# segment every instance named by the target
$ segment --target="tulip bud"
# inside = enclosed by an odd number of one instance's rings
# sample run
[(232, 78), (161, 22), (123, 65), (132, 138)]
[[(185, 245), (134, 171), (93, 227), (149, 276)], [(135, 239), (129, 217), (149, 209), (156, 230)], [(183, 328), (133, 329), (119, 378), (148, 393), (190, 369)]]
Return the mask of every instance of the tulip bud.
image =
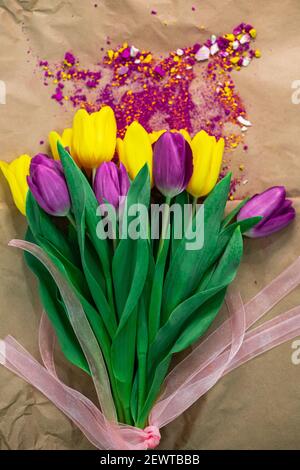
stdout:
[(251, 217), (262, 216), (263, 218), (260, 222), (245, 234), (249, 237), (256, 238), (267, 236), (276, 232), (287, 226), (295, 217), (295, 211), (290, 200), (286, 199), (286, 189), (282, 186), (274, 186), (261, 193), (254, 196), (244, 205), (237, 216), (237, 220), (243, 220)]
[(188, 184), (187, 191), (195, 197), (202, 197), (207, 195), (214, 187), (216, 185), (221, 167), (224, 148), (224, 139), (220, 138), (217, 142), (215, 137), (209, 135), (203, 130), (202, 130), (196, 134), (192, 140), (191, 145), (193, 153), (193, 159), (194, 169), (192, 177)]
[(130, 185), (129, 177), (123, 164), (121, 163), (119, 169), (116, 164), (112, 162), (105, 162), (98, 168), (95, 175), (94, 184), (94, 190), (97, 199), (100, 204), (104, 202), (105, 200), (110, 203), (116, 210), (119, 206), (119, 202), (121, 197), (125, 197), (127, 195)]
[(172, 198), (185, 190), (193, 172), (193, 164), (192, 151), (190, 146), (181, 133), (171, 132), (166, 132), (156, 141), (154, 148), (153, 169), (155, 185), (164, 196)]
[(116, 120), (113, 110), (109, 106), (105, 106), (99, 111), (88, 115), (86, 110), (82, 109), (78, 110), (74, 116), (72, 132), (71, 152), (72, 156), (79, 164), (85, 168), (97, 168), (102, 162), (111, 160), (114, 156), (116, 145)]
[(70, 209), (71, 204), (69, 194), (62, 167), (61, 162), (53, 160), (42, 154), (38, 154), (32, 159), (30, 167), (30, 174), (27, 178), (28, 185), (34, 197), (42, 209), (50, 215), (59, 216), (66, 216)]
[(150, 137), (146, 130), (138, 122), (134, 121), (129, 125), (125, 135), (124, 140), (117, 138), (117, 150), (120, 160), (124, 165), (131, 179), (134, 179), (145, 164), (146, 162), (149, 170), (151, 185), (152, 183), (152, 166), (153, 152)]

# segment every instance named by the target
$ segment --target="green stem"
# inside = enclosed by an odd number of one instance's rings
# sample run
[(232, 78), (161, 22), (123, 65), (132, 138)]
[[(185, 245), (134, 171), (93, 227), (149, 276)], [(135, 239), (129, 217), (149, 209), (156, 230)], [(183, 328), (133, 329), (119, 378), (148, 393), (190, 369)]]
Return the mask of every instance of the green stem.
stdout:
[(159, 245), (152, 286), (149, 310), (149, 345), (153, 342), (159, 329), (161, 320), (161, 310), (162, 294), (165, 266), (169, 248), (170, 240), (166, 239), (166, 235), (169, 223), (169, 212), (170, 198), (166, 198), (166, 203), (162, 218), (162, 228), (161, 237)]
[(142, 295), (139, 305), (138, 319), (137, 336), (137, 352), (138, 366), (137, 370), (138, 374), (138, 415), (143, 408), (146, 396), (146, 387), (147, 365), (148, 343), (148, 332), (147, 315), (145, 301), (145, 299)]
[(164, 208), (162, 216), (162, 225), (161, 236), (158, 251), (158, 257), (163, 248), (164, 243), (166, 239), (167, 232), (169, 225), (169, 211), (171, 199), (168, 195), (165, 200)]
[(192, 206), (192, 216), (193, 218), (196, 212), (197, 208), (198, 197), (194, 197), (193, 199)]
[(73, 217), (70, 212), (69, 212), (66, 217), (67, 217), (72, 226), (76, 229), (74, 230), (77, 230), (75, 219)]

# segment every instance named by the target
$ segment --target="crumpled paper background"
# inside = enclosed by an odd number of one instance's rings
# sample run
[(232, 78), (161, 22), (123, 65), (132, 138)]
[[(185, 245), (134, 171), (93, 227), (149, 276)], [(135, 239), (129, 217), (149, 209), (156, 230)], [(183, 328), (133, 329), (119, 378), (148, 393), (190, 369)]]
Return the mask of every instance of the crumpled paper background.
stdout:
[[(254, 0), (166, 0), (159, 1), (121, 0), (62, 1), (57, 0), (0, 0), (0, 78), (7, 86), (6, 105), (0, 105), (1, 159), (9, 161), (22, 153), (33, 154), (40, 150), (48, 150), (38, 145), (53, 128), (60, 130), (71, 122), (72, 109), (62, 109), (49, 99), (49, 89), (43, 86), (38, 72), (34, 74), (36, 56), (55, 61), (60, 60), (63, 52), (69, 49), (74, 50), (87, 65), (94, 64), (99, 56), (101, 46), (105, 47), (105, 38), (109, 36), (113, 46), (125, 41), (158, 53), (164, 53), (194, 42), (201, 42), (212, 33), (223, 34), (242, 21), (252, 23), (258, 30), (257, 46), (262, 50), (263, 59), (253, 61), (247, 69), (233, 75), (241, 95), (245, 101), (253, 127), (246, 136), (249, 149), (246, 158), (239, 147), (232, 156), (233, 167), (242, 162), (247, 166), (249, 183), (238, 190), (240, 197), (260, 191), (271, 185), (284, 184), (295, 203), (299, 219), (286, 230), (266, 239), (246, 241), (244, 259), (236, 282), (244, 300), (248, 300), (300, 255), (300, 141), (299, 137), (300, 106), (292, 103), (292, 83), (300, 77), (299, 61), (300, 45), (299, 37), (300, 9), (299, 0), (276, 0), (265, 2)], [(161, 449), (285, 449), (300, 448), (300, 366), (292, 363), (292, 342), (288, 342), (230, 373), (183, 415), (162, 431)], [(0, 366), (0, 449), (89, 449), (93, 448), (77, 428), (41, 394)], [(4, 178), (0, 175), (0, 339), (10, 333), (38, 359), (37, 333), (41, 311), (35, 281), (24, 264), (21, 253), (6, 246), (9, 239), (24, 236), (25, 220), (15, 209)], [(92, 384), (76, 369), (67, 364), (58, 350), (57, 357), (59, 373), (68, 383), (93, 398)], [(300, 303), (299, 287), (269, 313), (267, 319)], [(151, 15), (151, 10), (157, 10), (157, 15)], [(29, 46), (32, 54), (26, 54)]]

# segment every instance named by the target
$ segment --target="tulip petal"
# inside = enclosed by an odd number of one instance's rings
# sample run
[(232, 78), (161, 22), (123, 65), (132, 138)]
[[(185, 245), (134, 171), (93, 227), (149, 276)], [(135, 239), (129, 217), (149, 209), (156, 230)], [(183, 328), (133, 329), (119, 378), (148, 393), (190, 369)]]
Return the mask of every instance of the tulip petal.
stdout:
[(62, 140), (62, 144), (66, 149), (66, 147), (70, 149), (71, 149), (72, 137), (72, 128), (66, 128), (65, 130), (64, 128), (61, 139)]
[(191, 178), (187, 187), (187, 191), (195, 197), (199, 197), (203, 192), (209, 173), (211, 165), (211, 161), (213, 149), (215, 142), (215, 138), (210, 136), (202, 129), (200, 132), (196, 134), (192, 140), (191, 146), (193, 154), (193, 160), (194, 170)]
[(59, 134), (55, 131), (51, 131), (49, 134), (48, 139), (51, 150), (52, 155), (55, 160), (59, 160), (59, 156), (57, 148), (57, 142), (60, 141), (61, 143), (61, 138)]
[(294, 219), (296, 215), (294, 208), (290, 207), (284, 214), (269, 218), (266, 222), (261, 225), (261, 222), (256, 226), (246, 233), (247, 236), (251, 238), (259, 238), (267, 236), (272, 234), (284, 228), (291, 223)]
[(115, 116), (112, 108), (108, 106), (104, 106), (99, 112), (94, 113), (89, 117), (93, 120), (95, 140), (94, 157), (97, 162), (97, 166), (104, 161), (110, 161), (113, 157), (115, 152), (116, 146), (116, 138), (117, 128)]
[(261, 193), (254, 196), (249, 200), (241, 210), (237, 216), (237, 220), (241, 220), (255, 216), (263, 216), (264, 220), (260, 224), (264, 222), (279, 210), (283, 206), (285, 199), (286, 192), (284, 186), (274, 186)]
[(101, 205), (105, 201), (109, 202), (113, 207), (118, 208), (120, 200), (119, 200), (122, 196), (126, 196), (130, 185), (129, 179), (124, 165), (121, 164), (119, 169), (114, 162), (105, 162), (97, 169), (93, 185), (95, 194), (98, 201)]
[(210, 170), (204, 187), (202, 191), (198, 196), (204, 196), (210, 193), (216, 184), (218, 179), (221, 167), (224, 150), (225, 143), (223, 138), (220, 138), (213, 148), (211, 164)]
[(0, 162), (0, 167), (10, 187), (14, 202), (20, 212), (25, 215), (26, 202), (26, 198), (28, 190), (28, 186), (26, 178), (29, 173), (29, 169), (31, 158), (27, 155), (22, 155), (9, 164), (5, 162)]
[(148, 133), (146, 131), (138, 122), (134, 121), (128, 128), (125, 135), (124, 142), (124, 148), (126, 156), (125, 160), (123, 162), (132, 180), (133, 179), (147, 162), (149, 170), (151, 182), (152, 182), (152, 163), (153, 153), (151, 144)]
[(52, 209), (46, 204), (42, 195), (37, 185), (34, 184), (29, 175), (27, 178), (28, 185), (31, 192), (34, 196), (34, 198), (40, 207), (46, 212), (51, 214), (52, 213)]
[(101, 205), (105, 200), (110, 203), (113, 207), (117, 208), (119, 203), (120, 190), (119, 183), (118, 170), (116, 165), (112, 162), (105, 162), (97, 169), (94, 181), (94, 190), (97, 200)]
[(125, 167), (121, 162), (119, 169), (119, 178), (120, 194), (123, 196), (127, 195), (130, 185), (130, 181)]
[(39, 154), (32, 159), (30, 167), (30, 176), (27, 177), (28, 184), (34, 197), (40, 206), (48, 213), (55, 216), (64, 216), (68, 214), (71, 204), (70, 197), (63, 171), (62, 165), (60, 161), (53, 160), (42, 154)]
[(180, 131), (179, 131), (183, 136), (185, 139), (190, 145), (191, 147), (192, 141), (190, 134), (184, 129), (180, 129)]
[(75, 114), (73, 121), (72, 144), (72, 152), (83, 167), (88, 168), (93, 168), (94, 164), (95, 164), (94, 155), (95, 140), (94, 125), (92, 120), (86, 110), (80, 108)]
[(128, 163), (126, 157), (124, 141), (120, 138), (118, 136), (116, 143), (116, 149), (119, 159), (120, 162), (124, 165), (128, 172)]
[(165, 132), (154, 145), (154, 177), (155, 183), (160, 192), (167, 197), (173, 197), (181, 193), (186, 187), (191, 177), (193, 170), (193, 162), (192, 151), (190, 146), (181, 133), (169, 132)]
[(278, 210), (273, 213), (273, 216), (281, 215), (288, 211), (288, 210), (292, 205), (292, 201), (288, 199), (285, 199), (284, 203), (278, 209)]

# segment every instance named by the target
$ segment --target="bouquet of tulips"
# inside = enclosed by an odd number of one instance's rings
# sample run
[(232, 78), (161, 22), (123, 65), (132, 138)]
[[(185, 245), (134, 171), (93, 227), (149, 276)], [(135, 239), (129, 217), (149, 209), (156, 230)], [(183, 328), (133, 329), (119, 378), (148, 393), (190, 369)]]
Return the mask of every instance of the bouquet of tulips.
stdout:
[[(117, 137), (117, 126), (112, 108), (103, 107), (100, 111), (89, 115), (84, 109), (75, 114), (72, 128), (65, 130), (61, 136), (51, 131), (49, 138), (54, 159), (40, 153), (32, 159), (25, 154), (9, 165), (2, 162), (1, 167), (10, 185), (16, 205), (26, 216), (28, 223), (26, 240), (38, 246), (55, 267), (81, 306), (98, 347), (99, 355), (93, 358), (92, 364), (102, 361), (102, 374), (108, 377), (118, 422), (143, 428), (147, 425), (149, 414), (160, 393), (173, 356), (191, 346), (205, 334), (222, 307), (227, 288), (235, 278), (243, 253), (243, 234), (251, 236), (265, 236), (287, 225), (296, 216), (283, 187), (278, 186), (241, 203), (225, 218), (224, 211), (230, 189), (230, 173), (218, 182), (225, 140), (212, 137), (202, 130), (191, 138), (185, 130), (160, 131), (149, 134), (137, 121), (129, 125), (123, 140)], [(89, 360), (71, 322), (70, 307), (55, 280), (40, 259), (26, 252), (26, 263), (38, 278), (40, 296), (45, 311), (56, 333), (61, 349), (68, 360), (89, 374), (94, 374)]]

